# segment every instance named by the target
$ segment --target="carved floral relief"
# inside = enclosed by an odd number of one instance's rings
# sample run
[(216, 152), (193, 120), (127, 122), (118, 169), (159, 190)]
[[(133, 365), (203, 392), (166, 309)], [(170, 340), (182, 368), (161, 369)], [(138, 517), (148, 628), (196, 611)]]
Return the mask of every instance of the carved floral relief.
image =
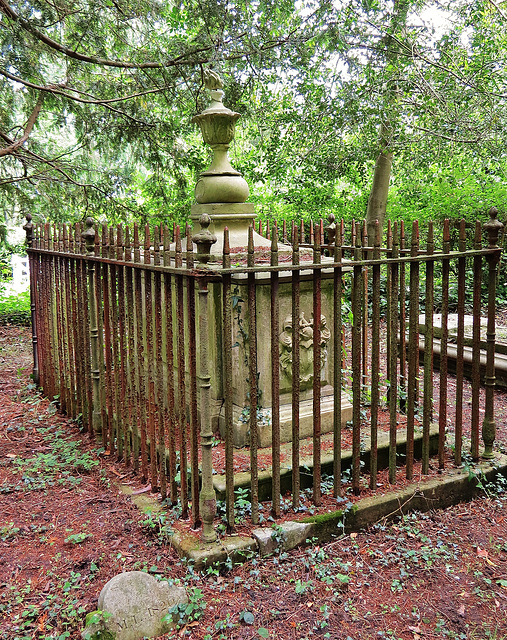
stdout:
[[(303, 312), (301, 312), (298, 321), (296, 329), (299, 335), (300, 363), (300, 374), (299, 378), (301, 390), (310, 387), (313, 383), (313, 370), (314, 318), (306, 319)], [(293, 337), (295, 331), (292, 315), (288, 315), (283, 322), (283, 331), (280, 337), (281, 348), (280, 363), (282, 374), (286, 376), (289, 381), (292, 381)], [(321, 350), (319, 371), (322, 371), (327, 361), (328, 353), (327, 349), (331, 334), (327, 325), (327, 321), (324, 315), (321, 315), (320, 324), (320, 342)]]

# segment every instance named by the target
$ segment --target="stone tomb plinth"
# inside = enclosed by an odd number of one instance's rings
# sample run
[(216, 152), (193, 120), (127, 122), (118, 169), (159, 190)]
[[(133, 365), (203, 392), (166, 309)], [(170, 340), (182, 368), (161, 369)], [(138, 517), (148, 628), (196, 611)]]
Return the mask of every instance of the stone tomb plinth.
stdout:
[[(209, 351), (210, 355), (213, 399), (212, 414), (214, 428), (219, 428), (221, 435), (225, 435), (224, 385), (232, 392), (233, 408), (233, 437), (235, 446), (241, 447), (249, 444), (249, 347), (246, 274), (240, 274), (232, 278), (232, 295), (234, 299), (232, 330), (232, 380), (225, 380), (223, 371), (221, 291), (220, 285), (212, 285)], [(298, 331), (300, 340), (300, 439), (312, 436), (314, 423), (313, 402), (313, 283), (310, 271), (302, 272), (300, 290), (300, 316), (295, 322), (292, 316), (292, 281), (290, 272), (281, 272), (279, 283), (279, 318), (280, 432), (281, 442), (290, 442), (292, 438), (292, 337), (294, 331)], [(255, 282), (256, 290), (257, 360), (259, 403), (258, 418), (259, 447), (269, 447), (272, 441), (271, 334), (271, 282), (268, 274), (257, 274)], [(334, 296), (332, 272), (323, 270), (321, 308), (321, 361), (316, 370), (320, 378), (321, 398), (321, 429), (323, 434), (333, 430), (334, 408), (334, 392), (332, 384), (334, 371), (333, 352), (333, 304)], [(347, 395), (342, 393), (342, 425), (352, 419), (352, 406)]]

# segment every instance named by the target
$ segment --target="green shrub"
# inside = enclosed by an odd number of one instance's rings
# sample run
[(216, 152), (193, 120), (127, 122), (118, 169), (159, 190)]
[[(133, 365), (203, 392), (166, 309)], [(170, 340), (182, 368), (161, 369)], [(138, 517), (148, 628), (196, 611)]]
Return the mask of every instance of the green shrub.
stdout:
[(0, 325), (12, 324), (24, 326), (29, 326), (31, 322), (30, 299), (30, 292), (26, 291), (19, 294), (15, 294), (3, 297), (0, 297)]

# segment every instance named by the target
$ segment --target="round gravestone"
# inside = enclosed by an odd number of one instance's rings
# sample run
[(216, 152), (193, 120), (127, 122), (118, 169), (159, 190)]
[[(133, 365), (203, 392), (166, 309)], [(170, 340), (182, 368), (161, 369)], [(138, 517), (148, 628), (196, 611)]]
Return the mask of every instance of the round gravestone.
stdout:
[(163, 634), (169, 630), (169, 625), (161, 621), (171, 607), (188, 601), (185, 588), (171, 585), (166, 581), (159, 581), (149, 574), (139, 571), (133, 571), (120, 574), (111, 579), (103, 588), (98, 598), (98, 610), (112, 614), (105, 623), (107, 630), (112, 631), (116, 640), (137, 640), (144, 637), (154, 638)]

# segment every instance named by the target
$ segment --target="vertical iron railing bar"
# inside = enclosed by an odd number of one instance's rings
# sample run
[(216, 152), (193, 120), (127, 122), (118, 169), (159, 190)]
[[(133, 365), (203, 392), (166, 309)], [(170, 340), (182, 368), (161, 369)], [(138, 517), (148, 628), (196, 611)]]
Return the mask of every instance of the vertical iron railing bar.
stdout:
[[(415, 413), (417, 399), (417, 387), (419, 348), (419, 333), (418, 329), (419, 319), (419, 262), (410, 262), (409, 275), (410, 282), (409, 322), (408, 367), (407, 396), (407, 443), (406, 476), (410, 481), (413, 477), (414, 451)], [(419, 230), (418, 221), (413, 221), (411, 237), (411, 256), (417, 256), (419, 252)]]
[[(272, 412), (271, 420), (272, 428), (272, 513), (275, 518), (280, 517), (280, 500), (281, 496), (280, 483), (280, 356), (279, 333), (279, 272), (272, 272), (270, 285), (271, 295), (271, 302), (270, 306), (271, 316), (271, 384)], [(270, 263), (273, 267), (278, 265), (278, 229), (275, 221), (272, 232)]]
[[(72, 326), (73, 338), (73, 349), (74, 379), (76, 398), (75, 410), (76, 412), (76, 420), (80, 419), (83, 426), (86, 424), (84, 417), (84, 398), (83, 398), (85, 374), (81, 367), (84, 347), (80, 338), (81, 322), (78, 315), (77, 298), (77, 289), (78, 287), (76, 269), (77, 263), (76, 257), (69, 258), (69, 284), (70, 314)], [(69, 237), (69, 253), (75, 253), (75, 240), (72, 226), (70, 225), (68, 229)]]
[[(84, 354), (83, 362), (84, 378), (86, 390), (86, 414), (88, 431), (91, 436), (94, 432), (93, 399), (93, 385), (91, 351), (91, 340), (89, 302), (87, 278), (88, 261), (84, 258), (77, 263), (78, 269), (78, 292), (80, 293), (78, 301), (78, 311), (81, 317), (83, 354)], [(76, 224), (75, 237), (76, 250), (82, 253), (87, 251), (83, 244), (82, 229), (80, 224)]]
[[(139, 468), (139, 433), (138, 422), (139, 412), (137, 408), (138, 395), (137, 386), (137, 371), (135, 313), (134, 270), (133, 266), (126, 266), (125, 271), (126, 322), (128, 337), (128, 350), (129, 356), (127, 360), (127, 373), (128, 377), (127, 390), (127, 395), (129, 411), (129, 431), (131, 443), (130, 444), (133, 468), (137, 472)], [(124, 255), (126, 263), (131, 263), (132, 259), (131, 232), (128, 226), (125, 229), (125, 251)]]
[(147, 380), (145, 368), (145, 336), (146, 332), (145, 301), (143, 294), (142, 277), (143, 271), (137, 267), (141, 262), (141, 258), (139, 230), (138, 224), (134, 222), (134, 282), (135, 304), (136, 346), (136, 380), (138, 415), (138, 436), (140, 439), (139, 447), (140, 451), (140, 470), (143, 481), (146, 482), (148, 478), (147, 437)]
[(25, 214), (26, 222), (23, 228), (26, 234), (25, 245), (27, 249), (28, 257), (30, 292), (30, 313), (31, 321), (32, 343), (33, 366), (32, 373), (32, 379), (35, 385), (39, 386), (39, 364), (38, 341), (37, 316), (37, 291), (36, 293), (38, 271), (37, 273), (38, 259), (36, 254), (30, 251), (34, 246), (34, 225), (32, 221), (32, 215), (29, 213)]
[(61, 368), (59, 372), (60, 380), (60, 409), (68, 415), (70, 412), (70, 387), (68, 384), (68, 352), (69, 344), (67, 334), (67, 326), (65, 322), (65, 310), (66, 302), (65, 298), (64, 259), (61, 254), (63, 251), (63, 226), (59, 225), (58, 227), (54, 226), (54, 236), (55, 248), (60, 255), (56, 256), (55, 261), (55, 273), (56, 295), (57, 304), (56, 307), (56, 321), (57, 333), (56, 338), (59, 349)]
[[(163, 355), (162, 314), (162, 274), (159, 272), (154, 272), (154, 310), (155, 332), (155, 372), (155, 408), (157, 416), (157, 432), (156, 436), (157, 444), (157, 463), (159, 475), (159, 489), (163, 501), (167, 498), (166, 455), (165, 420), (165, 411), (163, 375)], [(153, 261), (155, 265), (160, 265), (161, 261), (160, 251), (161, 247), (161, 226), (156, 226), (154, 230), (154, 240)]]
[[(224, 385), (223, 389), (224, 395), (225, 446), (226, 500), (226, 517), (228, 533), (233, 533), (235, 526), (234, 497), (233, 426), (232, 399), (231, 388), (226, 382), (232, 380), (232, 314), (231, 273), (223, 275), (222, 293), (223, 317), (223, 334), (222, 338), (223, 346)], [(231, 265), (228, 227), (224, 227), (224, 232), (222, 265), (224, 269), (229, 269)]]
[(66, 408), (66, 401), (64, 357), (64, 347), (62, 317), (62, 312), (63, 306), (62, 302), (61, 279), (61, 258), (58, 253), (61, 236), (61, 229), (54, 224), (51, 226), (50, 243), (50, 247), (53, 252), (51, 274), (53, 295), (51, 308), (52, 314), (52, 341), (56, 352), (57, 360), (57, 367), (55, 373), (57, 393), (52, 398), (65, 412)]
[[(448, 338), (449, 290), (450, 260), (446, 258), (442, 260), (442, 294), (441, 317), (440, 350), (439, 369), (440, 369), (439, 386), (439, 443), (438, 447), (439, 469), (445, 469), (445, 445), (447, 421), (447, 400), (448, 356)], [(450, 249), (450, 234), (449, 219), (444, 219), (442, 252), (448, 253)]]
[[(53, 366), (49, 344), (48, 309), (48, 302), (47, 285), (49, 258), (48, 254), (40, 254), (40, 268), (41, 270), (39, 298), (40, 306), (41, 329), (39, 332), (41, 343), (41, 351), (44, 355), (40, 360), (40, 366), (41, 386), (45, 395), (49, 397), (50, 393), (50, 377), (48, 368)], [(39, 226), (40, 234), (40, 249), (46, 248), (46, 224)]]
[[(152, 492), (158, 491), (158, 478), (157, 455), (155, 423), (154, 356), (153, 288), (153, 274), (150, 270), (143, 273), (144, 279), (144, 292), (143, 299), (145, 312), (144, 313), (144, 337), (146, 346), (144, 362), (145, 370), (146, 392), (148, 396), (148, 417), (149, 457), (149, 470)], [(149, 225), (146, 223), (144, 237), (144, 249), (143, 260), (144, 264), (152, 264), (151, 245), (151, 237)]]
[[(322, 310), (321, 289), (322, 271), (313, 268), (313, 501), (316, 506), (320, 506), (322, 501), (321, 490), (321, 363), (321, 328)], [(321, 225), (316, 224), (314, 229), (313, 260), (314, 264), (321, 264)]]
[[(95, 261), (91, 260), (87, 260), (88, 283), (87, 292), (87, 297), (89, 313), (89, 328), (91, 359), (92, 403), (91, 409), (92, 413), (92, 417), (93, 433), (96, 435), (101, 433), (101, 391), (100, 386), (101, 382), (100, 377), (100, 350), (98, 321), (97, 317), (98, 313), (98, 302), (96, 292), (96, 268)], [(81, 233), (84, 240), (85, 239), (87, 255), (92, 256), (97, 255), (96, 247), (97, 233), (92, 218), (87, 218), (86, 222), (87, 230)]]
[[(164, 315), (165, 323), (165, 337), (167, 372), (167, 396), (168, 430), (168, 445), (167, 462), (166, 466), (168, 479), (170, 500), (173, 505), (177, 503), (176, 462), (176, 432), (175, 401), (174, 356), (174, 327), (173, 320), (175, 315), (173, 311), (173, 276), (169, 273), (165, 273), (163, 283), (165, 311)], [(170, 255), (170, 246), (169, 229), (166, 224), (164, 227), (164, 253), (163, 262), (165, 266), (169, 265), (171, 260)]]
[[(480, 396), (480, 371), (481, 327), (481, 296), (482, 274), (482, 259), (480, 255), (473, 258), (473, 314), (472, 339), (472, 390), (471, 413), (471, 455), (474, 461), (479, 460), (479, 432)], [(476, 221), (475, 226), (474, 245), (474, 249), (480, 249), (482, 244), (482, 230), (480, 222)]]
[(216, 497), (213, 482), (212, 449), (213, 435), (210, 410), (211, 400), (210, 394), (211, 388), (211, 380), (209, 372), (208, 355), (209, 336), (208, 321), (208, 300), (209, 292), (207, 279), (205, 275), (198, 279), (199, 310), (200, 360), (199, 379), (200, 377), (201, 425), (200, 436), (202, 456), (202, 485), (199, 500), (199, 509), (202, 519), (202, 541), (209, 544), (216, 540), (216, 533), (213, 526), (214, 518), (216, 514)]
[(34, 256), (34, 291), (35, 297), (34, 301), (35, 313), (35, 323), (37, 335), (37, 352), (38, 374), (38, 379), (36, 383), (39, 387), (43, 387), (42, 380), (42, 373), (43, 365), (42, 361), (43, 353), (43, 338), (42, 334), (43, 328), (43, 318), (42, 314), (43, 306), (41, 299), (42, 282), (43, 278), (42, 265), (43, 257), (40, 253), (41, 243), (41, 228), (37, 223), (34, 227), (34, 237), (32, 246), (37, 252)]
[(62, 230), (61, 225), (53, 225), (53, 249), (56, 253), (54, 261), (54, 283), (56, 290), (56, 303), (54, 307), (55, 319), (54, 317), (55, 337), (55, 342), (58, 348), (59, 362), (61, 367), (58, 373), (59, 387), (59, 391), (58, 405), (63, 412), (68, 413), (68, 404), (66, 384), (66, 355), (65, 357), (66, 346), (64, 337), (65, 331), (63, 314), (64, 304), (63, 287), (62, 258), (60, 253), (62, 248)]
[[(46, 280), (47, 318), (47, 329), (48, 351), (51, 355), (49, 359), (50, 365), (50, 369), (48, 369), (48, 379), (50, 383), (48, 389), (49, 393), (49, 397), (52, 401), (57, 393), (57, 381), (56, 374), (58, 370), (58, 359), (54, 337), (54, 299), (55, 295), (54, 276), (54, 257), (50, 254), (47, 261)], [(52, 249), (50, 234), (50, 226), (48, 222), (45, 226), (45, 240), (48, 251)]]
[[(178, 412), (180, 455), (180, 495), (182, 511), (182, 517), (186, 519), (188, 516), (188, 507), (187, 436), (186, 397), (185, 372), (185, 350), (184, 303), (184, 276), (180, 274), (176, 276), (176, 304), (177, 326), (177, 359), (178, 381), (178, 402), (179, 400)], [(175, 266), (181, 268), (183, 265), (183, 261), (180, 228), (178, 224), (175, 229)]]
[(115, 236), (115, 229), (112, 225), (109, 229), (109, 256), (112, 261), (109, 273), (110, 277), (110, 285), (111, 289), (110, 294), (112, 358), (113, 366), (112, 378), (113, 384), (113, 422), (111, 428), (115, 442), (115, 448), (118, 460), (122, 459), (123, 455), (123, 441), (121, 413), (121, 390), (120, 363), (120, 351), (119, 340), (120, 336), (119, 325), (118, 291), (119, 289), (119, 272), (121, 268), (116, 266), (117, 258), (117, 239)]
[[(191, 486), (192, 516), (193, 528), (197, 528), (200, 524), (199, 503), (199, 465), (198, 458), (199, 430), (197, 408), (197, 362), (196, 319), (195, 296), (195, 279), (190, 275), (186, 280), (187, 286), (187, 295), (188, 351), (189, 380), (190, 422), (190, 452)], [(193, 243), (191, 229), (187, 223), (186, 232), (186, 268), (193, 271), (194, 265)]]
[(80, 251), (80, 233), (79, 226), (76, 222), (71, 229), (71, 234), (72, 238), (71, 249), (75, 255), (72, 261), (71, 278), (72, 276), (72, 295), (73, 317), (75, 318), (76, 332), (76, 355), (77, 377), (80, 383), (77, 385), (81, 425), (84, 430), (88, 430), (88, 414), (87, 391), (89, 375), (88, 374), (89, 370), (86, 365), (86, 354), (89, 348), (85, 326), (84, 314), (88, 315), (88, 311), (82, 302), (82, 289), (83, 289), (81, 277), (83, 261), (81, 257), (77, 257)]
[[(400, 412), (406, 414), (406, 407), (407, 391), (406, 384), (407, 362), (406, 329), (406, 263), (401, 261), (399, 265), (399, 365), (399, 404)], [(403, 219), (400, 222), (400, 239), (399, 248), (400, 256), (404, 256), (406, 249), (405, 227)]]
[(499, 262), (501, 255), (501, 249), (498, 245), (499, 232), (504, 228), (501, 222), (497, 220), (498, 211), (495, 206), (489, 209), (490, 220), (484, 226), (488, 236), (488, 249), (496, 251), (487, 255), (486, 259), (488, 264), (488, 296), (487, 319), (486, 350), (485, 396), (484, 418), (482, 428), (482, 435), (484, 446), (483, 458), (489, 460), (494, 458), (493, 446), (496, 435), (496, 426), (494, 408), (495, 368), (496, 317), (496, 282)]
[[(386, 280), (386, 296), (387, 300), (386, 307), (386, 347), (387, 359), (386, 366), (387, 384), (386, 397), (389, 401), (390, 395), (390, 385), (393, 375), (391, 372), (391, 358), (389, 358), (391, 341), (391, 311), (392, 283), (391, 285), (392, 269), (390, 262), (387, 267)], [(392, 248), (392, 242), (393, 238), (392, 231), (392, 225), (391, 220), (388, 220), (387, 226), (386, 245), (386, 257), (393, 259)]]
[[(390, 295), (388, 296), (389, 310), (389, 333), (388, 353), (389, 371), (390, 375), (389, 380), (389, 413), (390, 417), (389, 440), (389, 482), (393, 485), (396, 481), (397, 451), (398, 398), (398, 314), (399, 292), (399, 264), (392, 262), (388, 270), (390, 277)], [(395, 261), (399, 258), (399, 238), (398, 223), (396, 220), (393, 225), (392, 242), (392, 256)]]
[[(466, 276), (466, 258), (461, 256), (458, 260), (458, 293), (457, 314), (458, 318), (457, 327), (456, 352), (456, 398), (455, 421), (455, 438), (454, 461), (457, 466), (461, 465), (462, 458), (463, 416), (463, 385), (464, 373), (463, 369), (464, 365), (464, 327)], [(459, 251), (463, 253), (466, 249), (466, 232), (465, 219), (460, 220), (459, 237)]]
[[(74, 325), (72, 315), (72, 290), (70, 280), (70, 266), (71, 260), (66, 256), (62, 260), (64, 280), (64, 298), (65, 300), (64, 321), (66, 329), (67, 349), (67, 383), (69, 402), (69, 412), (72, 417), (76, 418), (78, 414), (77, 407), (77, 391), (75, 359), (75, 340)], [(62, 230), (63, 250), (65, 254), (69, 254), (69, 228), (65, 223)]]
[[(97, 334), (98, 362), (100, 409), (100, 421), (101, 425), (100, 432), (102, 435), (108, 427), (108, 420), (106, 400), (105, 363), (104, 328), (104, 311), (102, 281), (102, 275), (105, 269), (105, 265), (95, 260), (95, 293), (97, 309)], [(96, 231), (94, 257), (99, 257), (101, 253), (100, 248), (100, 243), (99, 226), (95, 225)]]
[[(294, 511), (299, 509), (300, 493), (300, 452), (299, 448), (300, 426), (300, 414), (299, 410), (300, 392), (300, 343), (299, 328), (300, 306), (300, 271), (296, 270), (292, 272), (292, 297), (291, 295), (292, 309), (293, 342), (292, 349), (292, 469), (292, 502)], [(296, 266), (300, 265), (299, 243), (298, 230), (296, 225), (293, 221), (292, 230), (292, 264)], [(303, 238), (304, 230), (303, 221), (301, 221), (301, 238)]]
[[(248, 376), (250, 397), (249, 401), (250, 451), (251, 495), (251, 518), (253, 524), (257, 524), (259, 519), (258, 488), (258, 460), (257, 456), (258, 444), (258, 427), (257, 418), (258, 396), (257, 351), (256, 306), (256, 296), (255, 273), (249, 272), (247, 276), (248, 311), (248, 337), (249, 367)], [(254, 267), (254, 250), (253, 227), (249, 226), (248, 235), (247, 266)]]
[[(104, 263), (96, 265), (96, 272), (102, 270), (102, 276), (101, 280), (102, 288), (103, 312), (104, 341), (105, 357), (105, 394), (107, 418), (107, 425), (103, 430), (102, 436), (105, 448), (109, 450), (110, 454), (114, 457), (115, 449), (115, 437), (113, 423), (113, 408), (112, 399), (114, 392), (112, 381), (113, 371), (112, 355), (111, 298), (111, 283), (110, 279), (111, 269), (109, 264)], [(104, 258), (109, 256), (108, 243), (108, 228), (104, 222), (101, 229), (101, 254)]]
[(352, 451), (352, 487), (354, 495), (359, 495), (360, 491), (360, 441), (361, 419), (361, 323), (362, 317), (361, 312), (362, 268), (360, 264), (355, 264), (361, 260), (361, 239), (360, 224), (356, 223), (354, 230), (355, 234), (356, 247), (354, 253), (352, 293), (352, 312), (353, 316), (352, 337), (352, 368), (353, 418)]
[[(129, 431), (129, 401), (127, 395), (127, 363), (128, 359), (127, 348), (127, 338), (125, 276), (125, 267), (119, 266), (117, 270), (117, 338), (118, 350), (117, 359), (119, 386), (117, 393), (116, 419), (118, 438), (118, 454), (124, 462), (128, 464), (130, 454)], [(124, 234), (122, 225), (118, 224), (116, 228), (115, 258), (119, 261), (124, 261)]]
[[(362, 398), (364, 403), (367, 399), (368, 379), (369, 364), (368, 366), (368, 346), (370, 342), (368, 335), (368, 295), (369, 273), (369, 267), (364, 266), (363, 271), (362, 298), (361, 302), (362, 316), (362, 361), (361, 365), (362, 371)], [(368, 246), (369, 242), (366, 220), (364, 220), (361, 231), (363, 251), (363, 260), (367, 260), (369, 256)]]
[[(342, 313), (342, 298), (343, 292), (342, 269), (340, 265), (333, 269), (333, 398), (334, 402), (333, 423), (333, 497), (342, 497), (342, 388), (343, 384), (342, 377), (342, 364), (343, 360), (342, 341), (343, 330)], [(335, 227), (333, 258), (335, 263), (341, 263), (342, 257), (343, 227)]]
[[(422, 453), (422, 473), (426, 475), (429, 471), (430, 445), (430, 428), (432, 419), (433, 401), (433, 341), (434, 285), (434, 269), (435, 263), (429, 260), (426, 265), (425, 302), (425, 322), (424, 345), (424, 376), (423, 399), (423, 430)], [(427, 254), (430, 255), (434, 253), (434, 239), (433, 222), (429, 221), (428, 225), (427, 246)]]
[[(370, 432), (370, 488), (375, 491), (377, 484), (377, 474), (378, 470), (377, 449), (378, 413), (380, 396), (379, 392), (380, 370), (380, 282), (381, 268), (379, 264), (372, 267), (372, 330), (371, 345), (371, 390), (370, 417), (371, 421)], [(375, 225), (374, 251), (373, 254), (374, 259), (379, 258), (380, 254), (381, 230), (378, 220)]]
[[(341, 368), (343, 372), (346, 369), (347, 365), (347, 359), (346, 336), (346, 332), (342, 317), (340, 315), (340, 319), (342, 323), (341, 340), (342, 347), (341, 350)], [(341, 259), (343, 260), (345, 254), (343, 248), (343, 244), (345, 236), (345, 222), (343, 217), (340, 222), (340, 227), (339, 231), (341, 240)], [(344, 288), (343, 275), (342, 271), (341, 287), (342, 297), (343, 297)], [(341, 299), (340, 304), (341, 306)]]
[[(52, 370), (50, 374), (51, 385), (50, 390), (50, 399), (53, 400), (59, 391), (58, 368), (58, 352), (57, 345), (55, 341), (54, 316), (54, 309), (56, 292), (54, 278), (54, 256), (50, 255), (48, 262), (48, 275), (46, 283), (48, 290), (48, 330), (49, 346), (51, 350), (51, 354)], [(51, 226), (47, 224), (47, 242), (48, 250), (53, 250), (51, 231)]]

